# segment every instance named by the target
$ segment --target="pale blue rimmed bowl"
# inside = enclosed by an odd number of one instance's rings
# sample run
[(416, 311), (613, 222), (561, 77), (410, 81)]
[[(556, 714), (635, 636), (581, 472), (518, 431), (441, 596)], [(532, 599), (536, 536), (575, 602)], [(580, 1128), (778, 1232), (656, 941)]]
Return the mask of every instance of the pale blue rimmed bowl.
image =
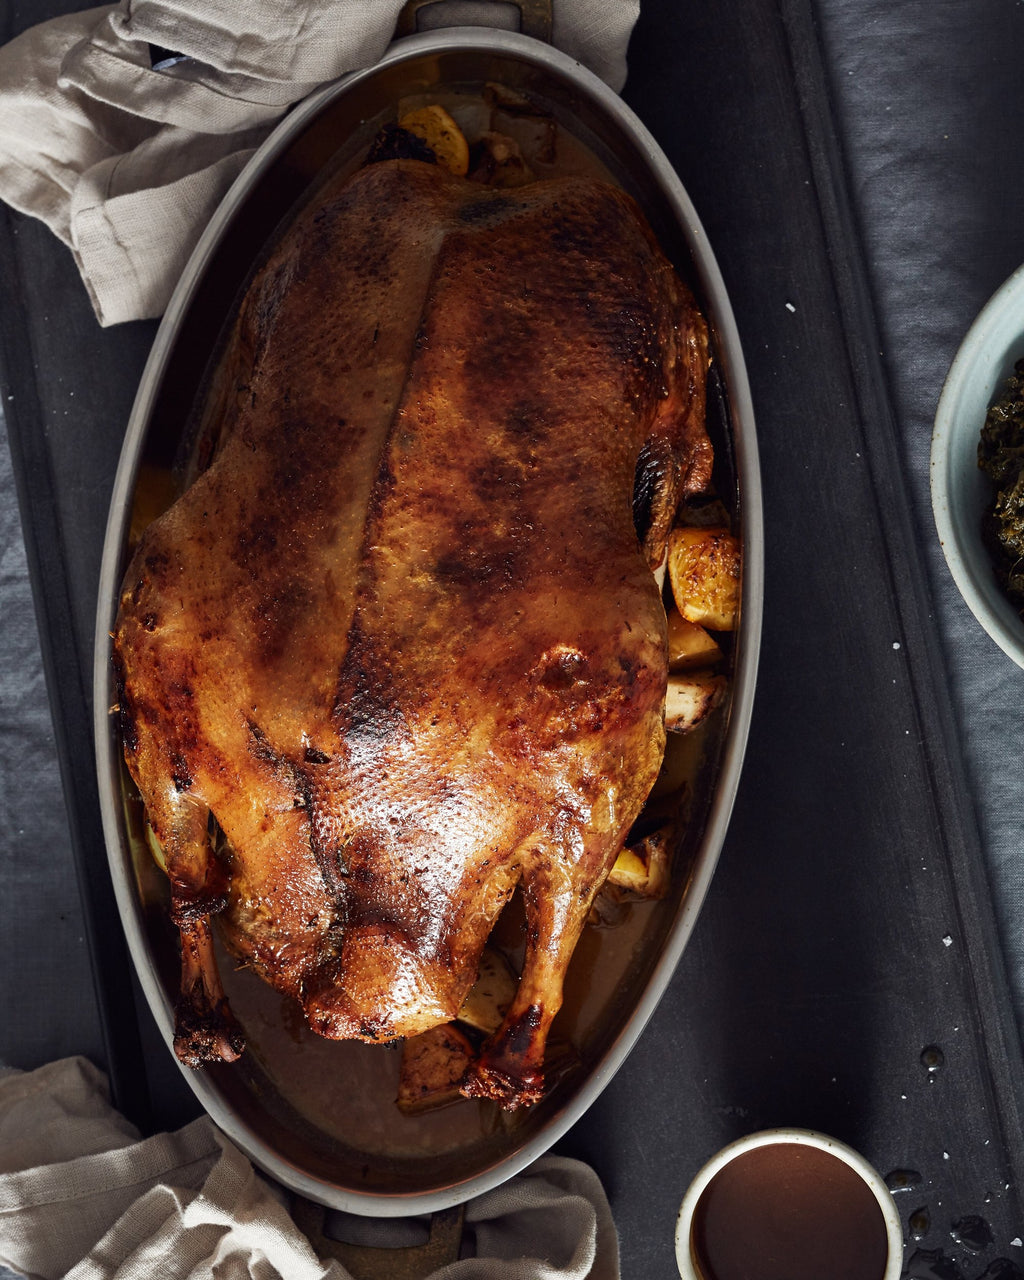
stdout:
[(983, 515), (992, 498), (991, 480), (977, 466), (977, 448), (987, 409), (1002, 391), (1017, 359), (1024, 358), (1024, 265), (999, 288), (973, 322), (951, 366), (940, 397), (932, 437), (930, 480), (934, 518), (947, 565), (969, 609), (997, 645), (1015, 662), (1024, 668), (1024, 622), (1002, 592), (982, 537)]

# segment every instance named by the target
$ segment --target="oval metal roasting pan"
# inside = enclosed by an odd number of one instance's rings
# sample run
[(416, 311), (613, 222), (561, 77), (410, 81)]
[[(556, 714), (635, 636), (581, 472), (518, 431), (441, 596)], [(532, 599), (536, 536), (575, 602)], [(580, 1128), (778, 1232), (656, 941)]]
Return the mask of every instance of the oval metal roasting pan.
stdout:
[(690, 936), (724, 840), (739, 779), (753, 701), (762, 614), (763, 556), (761, 493), (751, 402), (740, 344), (723, 282), (691, 202), (664, 156), (641, 123), (602, 81), (547, 45), (516, 33), (456, 27), (399, 39), (379, 64), (324, 88), (295, 108), (261, 147), (229, 192), (197, 245), (160, 325), (129, 422), (111, 504), (99, 586), (94, 689), (99, 791), (111, 873), (131, 952), (148, 1002), (169, 1046), (173, 1036), (173, 998), (178, 976), (177, 946), (166, 915), (166, 885), (146, 849), (140, 804), (124, 769), (116, 725), (109, 639), (130, 541), (169, 499), (171, 466), (223, 322), (264, 243), (290, 208), (329, 169), (356, 163), (379, 126), (404, 100), (478, 94), (489, 84), (519, 93), (550, 115), (569, 142), (637, 199), (667, 253), (694, 290), (710, 325), (713, 357), (708, 424), (719, 457), (717, 483), (731, 507), (744, 547), (741, 617), (730, 659), (731, 695), (713, 734), (705, 735), (694, 813), (669, 898), (638, 908), (624, 930), (588, 930), (570, 970), (566, 1002), (575, 1024), (580, 1061), (537, 1107), (509, 1116), (490, 1105), (466, 1101), (425, 1117), (403, 1118), (393, 1104), (396, 1054), (378, 1047), (324, 1042), (296, 1027), (276, 994), (243, 973), (233, 975), (228, 994), (247, 1028), (251, 1047), (238, 1063), (184, 1072), (200, 1103), (226, 1134), (262, 1169), (297, 1193), (330, 1207), (377, 1217), (427, 1212), (455, 1205), (502, 1182), (537, 1158), (583, 1115), (627, 1055), (654, 1011)]

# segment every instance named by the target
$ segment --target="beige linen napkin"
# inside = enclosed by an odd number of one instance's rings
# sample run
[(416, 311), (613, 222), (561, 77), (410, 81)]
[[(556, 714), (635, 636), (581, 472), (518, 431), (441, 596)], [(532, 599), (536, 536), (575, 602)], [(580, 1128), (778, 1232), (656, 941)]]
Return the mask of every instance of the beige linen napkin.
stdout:
[[(30, 1072), (10, 1072), (0, 1077), (0, 1262), (34, 1280), (201, 1280), (348, 1280), (348, 1272), (337, 1260), (321, 1260), (289, 1217), (282, 1192), (254, 1170), (246, 1157), (205, 1117), (178, 1131), (140, 1140), (131, 1125), (110, 1106), (105, 1077), (83, 1058), (69, 1058)], [(502, 1186), (468, 1203), (465, 1230), (477, 1253), (433, 1272), (432, 1280), (619, 1280), (617, 1237), (605, 1195), (592, 1169), (576, 1161), (548, 1156)]]
[[(249, 157), (289, 106), (323, 83), (378, 60), (389, 45), (403, 0), (123, 0), (118, 4), (65, 15), (27, 30), (0, 50), (0, 197), (20, 211), (41, 218), (71, 248), (101, 325), (160, 316), (205, 223)], [(639, 9), (639, 0), (554, 0), (554, 44), (619, 89), (625, 80), (627, 43)], [(420, 25), (459, 24), (509, 26), (516, 13), (506, 4), (445, 0), (426, 11)]]

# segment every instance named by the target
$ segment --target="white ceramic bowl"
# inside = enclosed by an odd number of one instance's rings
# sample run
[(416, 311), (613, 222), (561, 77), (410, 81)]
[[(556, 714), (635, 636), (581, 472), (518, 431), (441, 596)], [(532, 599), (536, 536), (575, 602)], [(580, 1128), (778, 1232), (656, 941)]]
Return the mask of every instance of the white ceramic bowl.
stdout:
[[(685, 1194), (678, 1217), (675, 1241), (677, 1265), (682, 1280), (708, 1280), (695, 1247), (695, 1217), (703, 1196), (717, 1175), (739, 1158), (766, 1147), (794, 1145), (813, 1148), (840, 1161), (856, 1174), (878, 1204), (885, 1236), (886, 1254), (883, 1270), (877, 1280), (898, 1280), (902, 1273), (904, 1254), (904, 1239), (899, 1212), (883, 1179), (868, 1161), (854, 1149), (836, 1139), (815, 1131), (797, 1128), (775, 1128), (754, 1133), (738, 1139), (715, 1154), (696, 1175)], [(785, 1222), (780, 1229), (783, 1237), (797, 1229), (796, 1222), (806, 1221), (806, 1204), (803, 1214)], [(842, 1269), (845, 1275), (849, 1259), (836, 1260), (843, 1263)], [(748, 1183), (748, 1191), (754, 1191), (755, 1183)], [(735, 1269), (746, 1271), (746, 1264)]]
[(996, 579), (981, 534), (983, 512), (993, 496), (990, 481), (977, 465), (977, 445), (988, 407), (1000, 395), (1017, 359), (1024, 357), (1024, 265), (994, 294), (971, 326), (951, 366), (939, 401), (933, 433), (931, 455), (931, 495), (935, 522), (947, 565), (964, 599), (981, 625), (1009, 657), (1024, 668), (1024, 622), (1004, 595)]

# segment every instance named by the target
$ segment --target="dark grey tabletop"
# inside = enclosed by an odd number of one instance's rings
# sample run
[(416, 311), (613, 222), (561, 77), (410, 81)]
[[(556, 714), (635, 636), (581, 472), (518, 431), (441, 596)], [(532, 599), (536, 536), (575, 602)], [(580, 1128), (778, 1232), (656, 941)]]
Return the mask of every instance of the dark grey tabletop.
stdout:
[[(1024, 76), (1024, 8), (1015, 0), (819, 0), (725, 6), (646, 0), (630, 53), (629, 99), (667, 152), (698, 208), (730, 289), (750, 368), (765, 479), (767, 588), (761, 680), (741, 794), (712, 892), (675, 981), (631, 1059), (561, 1148), (591, 1161), (605, 1182), (622, 1235), (624, 1275), (674, 1276), (671, 1227), (685, 1184), (707, 1156), (737, 1134), (780, 1122), (824, 1129), (860, 1148), (881, 1170), (914, 1169), (917, 1185), (897, 1197), (905, 1216), (927, 1207), (931, 1227), (907, 1246), (909, 1274), (978, 1277), (1000, 1257), (1024, 1267), (1020, 1034), (1024, 1009), (1020, 769), (1024, 676), (979, 629), (949, 579), (931, 523), (927, 461), (932, 416), (951, 357), (979, 307), (1024, 258)], [(97, 1004), (85, 937), (104, 901), (89, 804), (88, 678), (99, 545), (120, 437), (153, 327), (98, 330), (64, 249), (35, 223), (7, 217), (0, 243), (2, 385), (15, 466), (0, 464), (0, 767), (3, 779), (0, 836), (1, 1059), (23, 1068), (79, 1051), (117, 1072), (121, 1023), (111, 1036), (110, 1013), (129, 1009), (147, 1050), (144, 1089), (122, 1088), (156, 1125), (177, 1124), (190, 1104), (113, 954), (101, 947)], [(57, 736), (50, 736), (29, 597), (34, 586)], [(951, 1234), (965, 1214), (991, 1223), (993, 1243), (976, 1251)], [(44, 15), (10, 0), (0, 6), (0, 38)], [(928, 1045), (943, 1049), (945, 1069), (929, 1076), (920, 1055)], [(19, 544), (13, 490), (17, 480), (29, 560)]]

